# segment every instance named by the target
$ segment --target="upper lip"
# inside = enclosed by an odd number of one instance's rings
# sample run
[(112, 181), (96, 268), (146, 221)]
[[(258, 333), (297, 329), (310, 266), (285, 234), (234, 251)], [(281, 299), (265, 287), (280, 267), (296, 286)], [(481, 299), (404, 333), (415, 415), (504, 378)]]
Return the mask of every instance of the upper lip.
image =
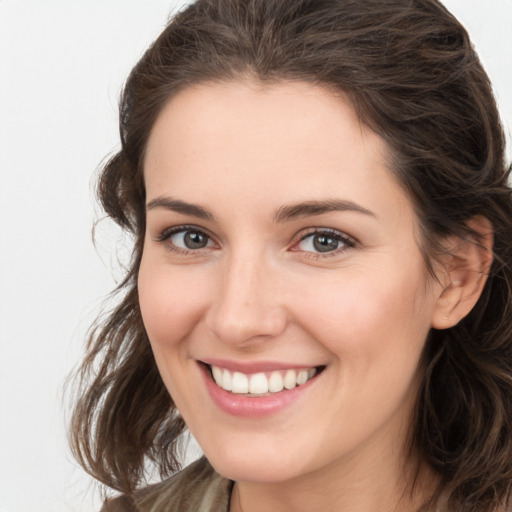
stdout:
[(306, 363), (308, 364), (271, 361), (237, 361), (222, 359), (209, 358), (198, 360), (207, 365), (219, 367), (234, 372), (240, 372), (246, 374), (251, 374), (263, 372), (268, 372), (292, 369), (303, 369), (314, 368), (321, 365)]

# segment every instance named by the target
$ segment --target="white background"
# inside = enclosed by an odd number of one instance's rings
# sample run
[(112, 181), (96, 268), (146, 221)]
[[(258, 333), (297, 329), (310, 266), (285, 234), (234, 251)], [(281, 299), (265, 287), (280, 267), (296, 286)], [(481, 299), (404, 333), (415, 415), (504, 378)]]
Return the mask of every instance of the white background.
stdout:
[[(117, 235), (107, 223), (100, 224), (96, 249), (91, 242), (91, 226), (99, 214), (94, 203), (93, 182), (100, 161), (117, 149), (117, 101), (122, 83), (133, 64), (166, 23), (169, 12), (184, 1), (157, 0), (0, 0), (0, 512), (91, 512), (99, 509), (99, 500), (89, 478), (73, 462), (66, 447), (65, 408), (62, 401), (64, 379), (79, 358), (86, 331), (105, 296), (115, 284), (111, 274), (121, 275), (116, 262)], [(446, 5), (461, 19), (468, 29), (495, 86), (509, 139), (512, 128), (512, 0), (446, 0)]]

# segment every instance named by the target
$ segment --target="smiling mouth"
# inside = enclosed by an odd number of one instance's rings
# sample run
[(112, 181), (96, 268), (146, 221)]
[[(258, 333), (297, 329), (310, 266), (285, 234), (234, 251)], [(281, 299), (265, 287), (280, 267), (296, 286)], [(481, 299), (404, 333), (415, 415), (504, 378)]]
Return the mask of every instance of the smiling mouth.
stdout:
[(241, 372), (233, 371), (213, 365), (206, 365), (214, 382), (221, 388), (226, 391), (251, 397), (255, 397), (270, 396), (274, 394), (293, 389), (304, 384), (318, 375), (325, 369), (325, 366), (280, 370), (269, 372), (260, 372), (252, 374), (246, 374)]

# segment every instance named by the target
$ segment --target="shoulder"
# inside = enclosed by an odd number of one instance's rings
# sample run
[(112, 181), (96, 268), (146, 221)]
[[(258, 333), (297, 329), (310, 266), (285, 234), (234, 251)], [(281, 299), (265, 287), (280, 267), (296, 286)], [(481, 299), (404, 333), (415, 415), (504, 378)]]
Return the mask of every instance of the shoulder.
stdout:
[(138, 509), (132, 497), (124, 495), (118, 497), (106, 500), (100, 512), (138, 512)]
[(199, 511), (204, 512), (227, 512), (229, 508), (229, 501), (233, 482), (217, 474), (207, 460), (203, 457), (168, 479), (140, 490), (132, 497), (124, 495), (107, 501), (100, 512), (193, 512)]

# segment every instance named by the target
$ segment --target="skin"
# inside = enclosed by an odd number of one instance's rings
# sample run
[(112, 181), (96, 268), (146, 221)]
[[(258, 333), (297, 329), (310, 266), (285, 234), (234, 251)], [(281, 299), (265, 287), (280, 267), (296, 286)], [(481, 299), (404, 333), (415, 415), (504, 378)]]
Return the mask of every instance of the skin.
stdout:
[[(408, 448), (409, 428), (421, 374), (419, 362), (425, 340), (439, 309), (447, 283), (430, 277), (418, 245), (417, 220), (410, 200), (389, 171), (387, 146), (379, 136), (360, 124), (350, 104), (321, 87), (298, 82), (265, 86), (243, 81), (192, 86), (172, 98), (160, 114), (150, 136), (144, 169), (148, 203), (147, 230), (138, 282), (141, 312), (162, 378), (185, 421), (217, 472), (237, 482), (230, 511), (406, 511), (416, 510), (431, 490), (436, 475), (421, 469), (414, 493), (405, 492), (420, 461)], [(325, 369), (293, 405), (267, 418), (238, 418), (219, 409), (210, 399), (197, 361), (213, 357), (243, 362), (274, 361), (307, 366), (325, 365)], [(324, 200), (348, 201), (362, 210), (330, 211), (277, 220), (275, 213), (292, 204)], [(309, 236), (313, 228), (334, 230), (350, 240), (329, 252), (317, 253)], [(206, 247), (188, 250), (183, 244), (183, 232), (165, 238), (170, 229), (182, 226), (208, 235)], [(204, 218), (193, 212), (179, 212), (153, 202), (166, 197), (202, 207), (212, 218)]]

